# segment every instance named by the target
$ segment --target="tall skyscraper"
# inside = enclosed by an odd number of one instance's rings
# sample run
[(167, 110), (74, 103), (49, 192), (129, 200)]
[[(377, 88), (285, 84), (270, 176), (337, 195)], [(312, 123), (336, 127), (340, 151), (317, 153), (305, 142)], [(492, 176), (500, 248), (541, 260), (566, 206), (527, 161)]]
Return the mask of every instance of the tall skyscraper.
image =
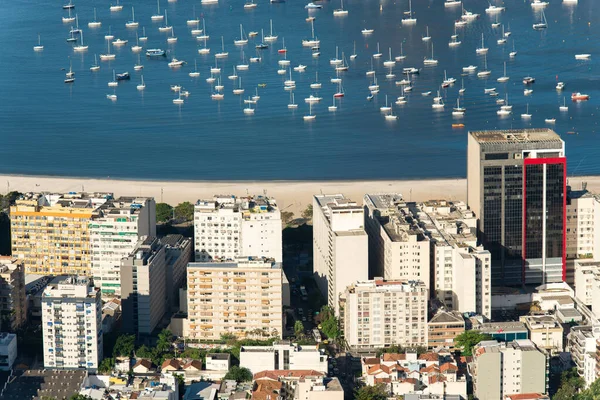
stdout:
[(566, 280), (566, 163), (564, 143), (556, 133), (549, 129), (531, 129), (527, 130), (481, 131), (470, 132), (468, 139), (468, 205), (479, 218), (478, 229), (479, 240), (492, 255), (492, 281), (494, 285), (514, 285), (559, 282)]

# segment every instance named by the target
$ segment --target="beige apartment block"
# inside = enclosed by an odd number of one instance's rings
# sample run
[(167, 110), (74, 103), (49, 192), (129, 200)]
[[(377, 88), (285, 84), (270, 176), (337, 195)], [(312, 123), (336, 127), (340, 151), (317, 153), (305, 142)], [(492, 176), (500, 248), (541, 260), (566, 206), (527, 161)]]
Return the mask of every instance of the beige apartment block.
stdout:
[(427, 315), (428, 293), (426, 285), (420, 281), (387, 281), (377, 277), (375, 280), (358, 282), (348, 286), (340, 299), (340, 318), (342, 322), (345, 338), (350, 347), (357, 350), (386, 347), (391, 345), (412, 346), (427, 346)]
[(0, 331), (5, 331), (9, 330), (14, 331), (22, 327), (27, 322), (27, 304), (23, 262), (12, 256), (0, 256), (0, 314), (1, 322)]
[(544, 350), (549, 354), (557, 354), (563, 352), (563, 337), (564, 331), (562, 325), (559, 323), (554, 315), (544, 314), (538, 315), (529, 315), (520, 317), (520, 321), (524, 323), (529, 332), (529, 339), (539, 348)]
[(10, 207), (11, 225), (12, 254), (24, 263), (26, 273), (53, 275), (68, 274), (89, 276), (91, 272), (91, 252), (89, 226), (92, 219), (98, 215), (98, 208), (113, 196), (109, 193), (83, 193), (54, 194), (46, 193), (28, 193), (16, 200), (15, 205)]
[(188, 265), (187, 271), (188, 323), (186, 336), (192, 339), (220, 339), (222, 334), (232, 334), (239, 338), (250, 337), (283, 337), (283, 286), (288, 284), (280, 264), (273, 259), (241, 257), (232, 262), (195, 262)]
[(371, 276), (381, 276), (385, 279), (421, 280), (429, 286), (430, 276), (430, 243), (411, 211), (403, 200), (400, 194), (368, 194), (364, 196), (365, 226), (369, 239), (369, 267)]
[(364, 281), (368, 279), (368, 237), (364, 229), (364, 212), (362, 206), (340, 194), (332, 195), (314, 195), (313, 200), (313, 268), (316, 281), (321, 293), (327, 300), (327, 304), (339, 315), (339, 295), (350, 285), (358, 281)]

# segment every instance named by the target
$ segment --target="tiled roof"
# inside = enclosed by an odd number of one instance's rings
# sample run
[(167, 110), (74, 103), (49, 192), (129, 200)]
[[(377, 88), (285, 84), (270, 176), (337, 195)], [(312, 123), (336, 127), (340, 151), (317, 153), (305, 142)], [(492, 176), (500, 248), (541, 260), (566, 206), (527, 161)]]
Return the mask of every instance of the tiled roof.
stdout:
[(440, 374), (435, 374), (428, 377), (429, 383), (430, 384), (436, 383), (439, 382), (444, 382), (446, 381), (446, 377)]
[(423, 360), (428, 361), (435, 362), (439, 360), (439, 358), (438, 354), (434, 353), (425, 353), (418, 356), (419, 361), (420, 360)]
[(254, 380), (262, 379), (265, 378), (274, 380), (278, 380), (280, 378), (302, 378), (308, 376), (324, 376), (324, 374), (315, 370), (266, 370), (254, 374)]
[(506, 400), (545, 400), (550, 398), (546, 395), (539, 393), (524, 393), (522, 394), (513, 394), (505, 395), (504, 398)]
[(379, 364), (380, 360), (377, 358), (363, 358), (362, 362), (367, 365), (372, 365)]
[(184, 371), (185, 370), (192, 369), (202, 370), (202, 362), (199, 360), (192, 360), (188, 362), (183, 366)]
[(278, 398), (278, 395), (281, 390), (282, 386), (282, 382), (275, 381), (268, 379), (258, 379), (255, 384), (255, 388), (252, 394), (252, 399), (261, 400), (270, 400)]
[(455, 365), (448, 362), (443, 364), (440, 367), (440, 371), (444, 373), (449, 372), (456, 372), (458, 371), (458, 367)]
[(384, 353), (383, 356), (383, 361), (386, 362), (394, 362), (406, 360), (406, 354), (392, 353)]
[(430, 366), (422, 368), (420, 370), (421, 373), (439, 373), (440, 371), (440, 370), (437, 365), (430, 365)]
[(161, 370), (163, 370), (169, 367), (173, 368), (176, 370), (182, 369), (181, 368), (181, 364), (179, 360), (175, 359), (167, 359), (162, 363), (161, 368)]
[(139, 367), (137, 366), (142, 366), (148, 369), (151, 369), (152, 367), (152, 363), (150, 360), (146, 359), (141, 359), (137, 361), (133, 367), (134, 368)]

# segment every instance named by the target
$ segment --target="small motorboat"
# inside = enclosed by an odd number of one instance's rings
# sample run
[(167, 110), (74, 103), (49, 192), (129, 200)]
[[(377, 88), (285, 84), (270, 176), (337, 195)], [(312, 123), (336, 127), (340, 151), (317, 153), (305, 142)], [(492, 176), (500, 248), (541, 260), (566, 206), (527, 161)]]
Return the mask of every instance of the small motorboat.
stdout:
[(129, 72), (123, 72), (125, 73), (116, 74), (116, 80), (130, 80), (130, 76)]

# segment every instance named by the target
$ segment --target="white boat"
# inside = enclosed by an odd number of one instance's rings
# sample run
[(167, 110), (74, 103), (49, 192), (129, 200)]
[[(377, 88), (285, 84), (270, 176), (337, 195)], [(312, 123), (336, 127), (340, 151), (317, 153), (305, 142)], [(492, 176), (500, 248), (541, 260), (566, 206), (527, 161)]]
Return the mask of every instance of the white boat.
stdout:
[(174, 56), (171, 61), (167, 65), (171, 68), (176, 68), (181, 67), (184, 63), (185, 65), (185, 61), (176, 59)]
[(244, 89), (241, 86), (241, 76), (238, 80), (238, 88), (234, 88), (232, 92), (233, 92), (234, 95), (240, 95), (244, 93)]
[(390, 112), (384, 116), (385, 120), (397, 120), (397, 116), (394, 114), (393, 113), (392, 107), (390, 105)]
[(502, 37), (496, 41), (498, 45), (502, 45), (506, 44), (507, 41), (504, 30), (504, 25), (502, 25)]
[(69, 8), (68, 11), (68, 16), (63, 16), (62, 18), (62, 22), (65, 23), (70, 23), (74, 21), (75, 21), (75, 17), (71, 15), (71, 8)]
[(417, 20), (416, 18), (413, 18), (412, 13), (412, 0), (409, 0), (409, 10), (407, 13), (408, 17), (401, 20), (402, 24), (413, 25), (411, 24), (416, 24)]
[(309, 103), (309, 113), (308, 115), (304, 115), (303, 118), (306, 121), (310, 121), (315, 120), (316, 116), (312, 114), (312, 103), (313, 102)]
[(114, 35), (111, 32), (111, 26), (109, 26), (109, 30), (108, 35), (107, 33), (104, 37), (104, 39), (108, 41), (108, 40), (112, 40), (114, 39)]
[(242, 52), (242, 60), (241, 64), (236, 65), (236, 69), (239, 70), (247, 70), (249, 69), (249, 65), (245, 62), (245, 55), (243, 51)]
[(463, 3), (459, 0), (446, 0), (444, 4), (446, 6), (444, 7), (449, 7), (458, 6), (462, 4)]
[(277, 72), (278, 75), (285, 75), (287, 71), (286, 69), (278, 69)]
[(95, 72), (99, 71), (100, 69), (100, 67), (97, 61), (97, 56), (95, 53), (94, 58), (95, 56), (95, 61), (93, 65), (91, 66), (90, 67), (90, 71)]
[(255, 87), (256, 93), (253, 97), (252, 95), (252, 102), (253, 100), (255, 104), (260, 98), (260, 96), (258, 94), (258, 86), (256, 89)]
[(141, 83), (136, 86), (136, 87), (138, 91), (142, 91), (145, 90), (146, 84), (145, 86), (143, 75), (141, 75)]
[[(211, 94), (211, 99), (214, 100), (223, 100), (224, 98), (224, 94), (220, 93), (215, 93)], [(204, 1), (206, 0), (201, 0)]]
[(560, 106), (559, 109), (561, 112), (565, 112), (568, 111), (568, 106), (566, 106), (566, 97), (563, 97), (563, 106)]
[(42, 45), (41, 44), (41, 37), (38, 33), (38, 44), (32, 48), (36, 52), (40, 52), (44, 50), (44, 46)]
[(119, 4), (119, 0), (116, 0), (116, 4), (115, 5), (111, 5), (109, 8), (111, 12), (118, 12), (122, 11), (123, 7), (123, 6)]
[(63, 5), (62, 8), (67, 10), (74, 9), (75, 7), (75, 6), (72, 2), (72, 0), (70, 0), (69, 3)]
[(356, 41), (354, 41), (353, 53), (350, 56), (350, 60), (354, 60), (357, 56), (356, 51)]
[(556, 90), (558, 91), (562, 91), (563, 90), (565, 86), (564, 82), (558, 82), (556, 86)]
[(160, 15), (160, 0), (157, 0), (157, 13), (151, 16), (151, 20), (154, 21), (161, 21), (165, 18), (164, 17), (161, 13)]
[(293, 69), (294, 71), (299, 72), (304, 72), (306, 69), (306, 65), (299, 64), (298, 66), (294, 66)]
[(311, 89), (321, 89), (322, 85), (319, 81), (318, 78), (318, 71), (316, 71), (316, 75), (315, 82), (311, 83), (310, 86)]
[(386, 102), (385, 106), (381, 106), (380, 108), (380, 112), (385, 113), (390, 112), (391, 110), (391, 106), (388, 106), (388, 97), (386, 94)]
[(330, 79), (330, 82), (336, 84), (338, 84), (342, 82), (342, 80), (339, 76), (339, 71), (336, 71), (336, 77)]
[(115, 94), (108, 94), (106, 95), (107, 99), (108, 99), (112, 101), (116, 101), (117, 99), (117, 95)]
[(509, 53), (509, 57), (511, 58), (515, 58), (517, 54), (517, 51), (515, 49), (514, 38), (513, 40), (513, 50)]
[(485, 9), (486, 13), (496, 13), (501, 12), (505, 10), (505, 7), (502, 6), (498, 6), (490, 4), (488, 8)]
[(100, 54), (100, 59), (101, 61), (105, 61), (114, 60), (116, 57), (116, 55), (110, 53), (110, 42), (111, 41), (107, 40), (107, 50), (108, 50), (106, 54)]
[(240, 38), (235, 40), (234, 39), (234, 44), (240, 46), (246, 45), (248, 42), (248, 38), (244, 36), (242, 24), (240, 24)]
[(118, 38), (112, 42), (113, 46), (122, 46), (128, 43), (128, 40), (126, 40)]
[(289, 79), (285, 80), (284, 82), (284, 86), (295, 86), (295, 82), (292, 78), (292, 71), (293, 70), (289, 69)]
[(258, 56), (254, 57), (250, 57), (249, 60), (252, 63), (258, 63), (262, 61), (262, 58)]
[(168, 18), (167, 11), (165, 8), (164, 12), (165, 18), (165, 24), (162, 26), (158, 28), (159, 32), (170, 32), (172, 28), (172, 26), (169, 26), (168, 23)]
[(394, 59), (392, 59), (392, 55), (391, 46), (389, 49), (389, 59), (383, 62), (384, 67), (386, 67), (390, 68), (396, 65), (394, 64), (396, 63)]
[(361, 33), (364, 35), (369, 35), (373, 33), (374, 31), (374, 29), (371, 29), (365, 28), (361, 30)]
[(511, 115), (512, 113), (512, 111), (500, 109), (501, 110), (497, 110), (497, 115), (501, 117), (505, 117)]
[(255, 113), (255, 109), (253, 109), (251, 105), (255, 103), (247, 103), (248, 105), (249, 106), (243, 109), (244, 114), (251, 115), (253, 115)]
[(252, 0), (249, 1), (251, 2), (246, 2), (244, 5), (244, 9), (253, 9), (257, 7), (257, 4)]
[(531, 119), (532, 115), (533, 114), (530, 114), (528, 110), (529, 104), (527, 103), (526, 113), (521, 114), (521, 118), (524, 119)]
[(458, 40), (458, 36), (456, 28), (456, 26), (455, 25), (454, 31), (454, 35), (452, 35), (451, 40), (449, 43), (449, 47), (455, 47), (459, 46), (462, 42)]
[(180, 105), (184, 103), (184, 99), (181, 98), (181, 91), (178, 92), (178, 97), (172, 100), (173, 103), (177, 105)]
[(485, 54), (487, 53), (489, 49), (485, 47), (484, 42), (484, 35), (482, 32), (482, 40), (481, 47), (477, 48), (476, 50), (476, 54)]
[(382, 55), (381, 51), (380, 53), (379, 43), (378, 41), (377, 46), (377, 52), (372, 55), (372, 57), (376, 59), (381, 57)]
[(221, 52), (215, 54), (215, 58), (219, 58), (220, 59), (228, 57), (228, 52), (225, 51), (224, 46), (224, 40), (223, 36), (221, 37), (222, 41), (222, 48)]
[(549, 3), (547, 1), (537, 0), (533, 0), (532, 4), (531, 2), (531, 7), (534, 8), (543, 8), (547, 6), (548, 6)]
[(341, 7), (338, 9), (333, 10), (333, 15), (336, 16), (344, 16), (348, 15), (348, 10), (345, 10), (343, 6), (343, 0), (341, 0)]
[(139, 44), (139, 39), (137, 31), (136, 33), (136, 45), (132, 46), (131, 48), (132, 52), (137, 53), (141, 52), (142, 51), (142, 47)]
[(96, 13), (96, 8), (94, 8), (94, 17), (93, 21), (88, 22), (88, 27), (91, 28), (97, 28), (101, 27), (102, 23), (101, 22), (97, 20)]
[(379, 89), (379, 85), (378, 85), (376, 76), (374, 76), (373, 82), (372, 84), (368, 86), (368, 90), (372, 92), (374, 91), (378, 91)]
[(456, 79), (452, 77), (448, 78), (447, 75), (446, 70), (444, 70), (444, 79), (442, 83), (442, 87), (444, 88), (448, 87), (456, 82)]
[(524, 89), (524, 96), (528, 96), (532, 94), (533, 93), (533, 89), (526, 89), (528, 88)]
[(468, 11), (464, 9), (464, 5), (463, 4), (461, 19), (465, 21), (472, 21), (479, 18), (479, 14)]
[(427, 42), (431, 40), (431, 36), (429, 35), (428, 26), (426, 26), (426, 35), (422, 37), (422, 41)]
[(318, 47), (320, 44), (320, 40), (315, 37), (314, 32), (314, 20), (311, 20), (311, 26), (312, 38), (310, 39), (306, 39), (302, 40), (302, 46), (305, 47)]
[(468, 24), (467, 20), (461, 19), (460, 20), (456, 20), (454, 24), (455, 28), (463, 27), (467, 25)]
[(438, 64), (438, 60), (434, 58), (433, 51), (434, 47), (432, 42), (432, 53), (431, 58), (425, 58), (424, 61), (424, 65), (428, 65), (431, 66), (436, 65)]
[(266, 36), (265, 36), (263, 40), (266, 42), (273, 42), (277, 41), (278, 37), (278, 36), (273, 34), (273, 23), (271, 18), (270, 23), (270, 34)]
[(403, 105), (407, 103), (406, 97), (404, 95), (404, 88), (402, 88), (402, 95), (397, 98), (395, 102), (395, 104), (399, 105)]
[(215, 57), (215, 66), (210, 68), (210, 73), (213, 74), (220, 74), (221, 70), (221, 69), (222, 68), (218, 67), (217, 60)]
[(575, 57), (576, 60), (587, 60), (591, 58), (591, 54), (576, 54)]
[(139, 25), (140, 24), (136, 21), (135, 20), (134, 7), (132, 7), (132, 18), (130, 21), (126, 22), (125, 26), (128, 28), (137, 28)]
[(171, 33), (169, 37), (167, 39), (167, 43), (176, 43), (177, 41), (177, 37), (174, 36), (174, 29), (175, 28), (171, 27)]
[(347, 71), (349, 68), (348, 63), (347, 65), (346, 59), (344, 55), (344, 52), (342, 52), (342, 64), (339, 65), (335, 67), (335, 70), (338, 71)]
[(113, 80), (108, 82), (108, 86), (110, 87), (114, 87), (118, 86), (118, 81), (116, 80), (116, 76), (114, 68), (113, 71)]
[(484, 55), (484, 69), (478, 72), (477, 75), (479, 78), (483, 78), (487, 77), (491, 75), (491, 71), (487, 69), (487, 55)]
[(497, 79), (498, 82), (502, 83), (507, 82), (510, 78), (507, 76), (506, 71), (506, 62), (504, 62), (504, 75), (498, 78)]
[(542, 30), (547, 28), (548, 27), (547, 22), (544, 11), (543, 7), (542, 10), (542, 17), (540, 21), (536, 23), (533, 24), (533, 29), (536, 30)]
[(308, 104), (316, 103), (320, 102), (322, 99), (321, 97), (315, 96), (311, 94), (308, 98), (305, 98), (305, 103), (310, 103)]
[(337, 107), (335, 103), (335, 96), (332, 96), (333, 99), (332, 104), (332, 105), (328, 107), (328, 111), (333, 112), (337, 111)]
[(193, 78), (196, 78), (200, 76), (200, 73), (197, 69), (197, 62), (195, 58), (194, 63), (194, 71), (190, 72), (189, 73), (188, 75)]
[(221, 92), (224, 88), (224, 86), (221, 82), (221, 78), (219, 76), (218, 80), (217, 85), (214, 86), (214, 88), (217, 92)]
[(298, 108), (298, 104), (295, 103), (294, 98), (294, 94), (292, 91), (290, 94), (291, 99), (289, 104), (288, 105), (288, 109), (294, 109)]
[(464, 116), (466, 109), (467, 108), (461, 107), (460, 106), (460, 98), (457, 98), (457, 105), (454, 109), (453, 107), (452, 115), (455, 117), (460, 117)]
[(508, 30), (506, 31), (504, 31), (504, 25), (503, 28), (503, 33), (504, 37), (505, 37), (509, 38), (507, 37), (511, 36), (512, 32), (510, 30), (510, 23), (508, 23)]
[(206, 5), (213, 4), (218, 4), (218, 0), (201, 0), (201, 4), (208, 4)]
[(204, 47), (198, 49), (198, 53), (201, 54), (209, 54), (211, 49), (207, 48), (207, 41), (210, 37), (206, 34), (205, 23), (204, 18), (203, 21), (203, 35), (201, 36), (197, 36), (196, 39), (199, 40), (203, 40), (204, 42)]
[(375, 75), (375, 71), (373, 67), (373, 61), (371, 57), (371, 66), (370, 71), (369, 69), (366, 73), (366, 76), (371, 76)]
[(305, 9), (321, 9), (323, 6), (319, 4), (316, 4), (312, 2), (309, 2), (305, 7)]
[(496, 91), (496, 88), (484, 88), (484, 93), (487, 94), (491, 93)]
[(464, 87), (464, 79), (461, 78), (461, 89), (459, 89), (459, 94), (462, 95), (465, 93), (466, 89)]
[(426, 91), (428, 92), (422, 92), (421, 95), (424, 96), (429, 96), (433, 93), (430, 91)]
[(330, 60), (330, 65), (334, 65), (333, 66), (341, 64), (343, 61), (343, 60), (338, 58), (338, 46), (336, 46), (336, 54), (335, 58)]
[(546, 124), (554, 124), (556, 123), (556, 119), (554, 118), (547, 118), (544, 120)]
[(231, 80), (237, 80), (238, 76), (236, 73), (235, 67), (233, 67), (233, 74), (228, 76), (228, 79)]
[(406, 57), (403, 53), (403, 46), (402, 41), (400, 44), (401, 48), (400, 55), (395, 57), (395, 61), (400, 62), (400, 61), (404, 61)]
[(444, 108), (443, 98), (440, 95), (440, 93), (438, 89), (437, 95), (438, 96), (433, 99), (432, 108), (436, 110), (440, 110)]

